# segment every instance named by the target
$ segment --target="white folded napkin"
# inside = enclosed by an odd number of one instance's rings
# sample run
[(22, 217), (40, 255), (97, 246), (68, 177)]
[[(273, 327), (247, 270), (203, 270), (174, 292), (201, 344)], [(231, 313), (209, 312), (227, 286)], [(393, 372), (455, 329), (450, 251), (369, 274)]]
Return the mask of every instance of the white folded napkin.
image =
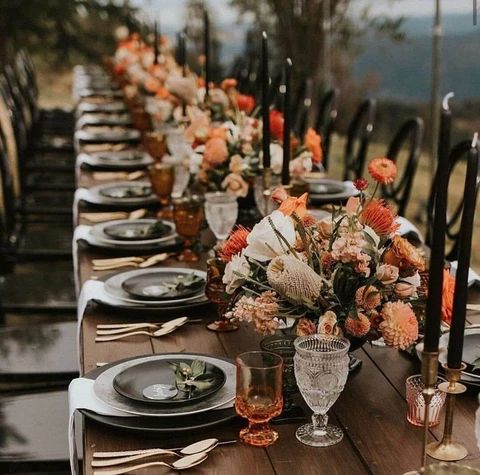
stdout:
[(117, 410), (108, 406), (104, 402), (97, 398), (94, 392), (94, 380), (83, 378), (78, 378), (71, 381), (68, 390), (69, 414), (68, 437), (70, 461), (71, 471), (72, 475), (79, 475), (78, 454), (75, 433), (75, 411), (81, 409), (89, 410), (101, 415), (114, 416), (131, 417), (131, 415)]
[(73, 236), (72, 244), (73, 264), (74, 278), (76, 295), (78, 296), (80, 291), (80, 279), (78, 261), (78, 240), (84, 240), (89, 242), (90, 236), (90, 231), (91, 227), (87, 225), (80, 225), (75, 228)]
[[(475, 270), (470, 267), (469, 269), (468, 276), (468, 287), (470, 287), (474, 285), (479, 285), (480, 283), (480, 276)], [(456, 275), (456, 271), (458, 267), (458, 261), (453, 261), (449, 264), (451, 264), (451, 273), (454, 277)]]
[(75, 227), (78, 223), (79, 213), (79, 207), (80, 201), (95, 202), (94, 198), (89, 190), (85, 188), (79, 188), (74, 192), (73, 211), (73, 224)]
[(404, 217), (400, 216), (396, 216), (396, 221), (400, 226), (398, 232), (401, 236), (411, 232), (416, 234), (421, 243), (424, 243), (424, 239), (422, 234), (418, 228), (410, 221)]

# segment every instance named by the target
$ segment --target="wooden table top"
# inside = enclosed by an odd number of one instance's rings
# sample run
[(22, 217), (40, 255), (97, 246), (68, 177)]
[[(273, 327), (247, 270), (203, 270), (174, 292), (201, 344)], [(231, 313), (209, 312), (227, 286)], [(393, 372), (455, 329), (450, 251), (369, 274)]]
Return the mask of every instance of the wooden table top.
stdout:
[[(344, 430), (344, 439), (338, 445), (327, 448), (313, 448), (305, 446), (296, 440), (295, 433), (299, 423), (274, 426), (280, 436), (277, 442), (267, 449), (253, 448), (240, 443), (217, 448), (204, 463), (188, 472), (198, 474), (264, 475), (269, 474), (320, 474), (331, 475), (384, 474), (395, 475), (419, 468), (421, 457), (422, 435), (423, 429), (414, 427), (406, 421), (405, 380), (408, 376), (419, 372), (420, 365), (416, 358), (394, 350), (366, 344), (354, 354), (363, 361), (362, 367), (349, 377), (346, 387), (329, 413), (332, 421)], [(261, 337), (250, 328), (243, 327), (238, 331), (230, 333), (213, 333), (200, 323), (186, 325), (171, 335), (156, 339), (140, 336), (117, 342), (94, 343), (97, 323), (133, 322), (139, 316), (91, 305), (86, 310), (81, 329), (81, 357), (83, 374), (92, 370), (100, 363), (112, 362), (126, 357), (174, 351), (190, 351), (234, 358), (238, 353), (259, 348)], [(151, 437), (117, 431), (89, 420), (84, 420), (84, 473), (92, 474), (91, 462), (93, 451), (114, 451), (142, 448), (182, 446), (202, 438), (215, 437), (222, 439), (238, 438), (238, 431), (246, 421), (236, 421), (221, 427), (183, 436)], [(474, 432), (475, 412), (478, 407), (477, 391), (471, 389), (459, 396), (453, 434), (468, 448), (469, 456), (461, 463), (480, 468), (480, 456)], [(93, 272), (91, 259), (105, 255), (83, 248), (78, 250), (80, 282), (84, 282), (93, 276), (102, 277), (102, 272)], [(215, 318), (215, 311), (207, 306), (190, 315), (210, 321)], [(81, 171), (78, 180), (83, 185), (96, 183), (90, 172)], [(431, 431), (432, 440), (441, 438), (443, 422)], [(173, 257), (160, 266), (174, 266), (179, 264)], [(156, 468), (137, 472), (144, 474), (160, 473)], [(155, 316), (142, 317), (141, 321), (155, 321)], [(480, 294), (472, 295), (472, 300), (480, 302)]]

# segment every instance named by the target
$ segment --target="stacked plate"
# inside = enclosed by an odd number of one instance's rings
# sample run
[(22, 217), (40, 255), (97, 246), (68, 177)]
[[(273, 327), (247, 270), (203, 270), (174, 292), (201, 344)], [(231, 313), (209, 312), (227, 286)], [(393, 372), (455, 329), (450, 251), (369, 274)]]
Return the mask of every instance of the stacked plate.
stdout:
[(112, 168), (122, 170), (145, 168), (152, 164), (155, 161), (146, 153), (139, 150), (125, 150), (123, 151), (113, 151), (88, 153), (83, 153), (79, 155), (79, 160), (84, 163), (94, 168)]
[(88, 189), (88, 193), (89, 197), (84, 199), (94, 204), (120, 206), (145, 206), (157, 203), (158, 199), (152, 190), (150, 182), (144, 181), (131, 182), (127, 181), (119, 181), (119, 182), (103, 184)]
[[(464, 335), (464, 342), (462, 360), (468, 366), (461, 374), (461, 382), (467, 385), (480, 387), (480, 369), (475, 369), (474, 364), (476, 360), (480, 358), (480, 326), (474, 326), (466, 327)], [(447, 357), (449, 337), (449, 332), (444, 332), (440, 338), (439, 343), (439, 360), (440, 366), (447, 362)], [(419, 343), (416, 347), (417, 357), (422, 360), (423, 343)]]
[(131, 118), (130, 114), (126, 113), (95, 113), (88, 113), (83, 115), (76, 123), (77, 128), (81, 128), (85, 126), (98, 125), (121, 126), (131, 125)]
[(99, 125), (97, 126), (93, 125), (89, 125), (75, 132), (75, 139), (84, 142), (110, 142), (125, 141), (140, 140), (140, 133), (138, 130), (121, 126)]
[[(94, 385), (95, 396), (108, 406), (131, 417), (118, 417), (104, 416), (88, 411), (81, 411), (89, 418), (113, 427), (134, 430), (160, 432), (187, 431), (197, 428), (202, 428), (223, 422), (235, 416), (233, 405), (235, 394), (235, 382), (236, 368), (231, 360), (191, 353), (170, 353), (129, 359), (125, 361), (114, 363), (94, 372), (97, 374)], [(195, 364), (201, 367), (197, 381), (208, 381), (207, 385), (189, 391), (177, 381), (173, 365), (191, 365)]]
[(317, 177), (313, 174), (304, 178), (309, 187), (309, 197), (312, 203), (317, 204), (324, 204), (344, 202), (349, 198), (358, 194), (358, 190), (354, 186), (352, 182), (346, 181), (347, 182), (319, 177)]
[(119, 273), (109, 277), (104, 283), (104, 291), (106, 296), (125, 305), (135, 305), (167, 309), (193, 304), (204, 304), (207, 300), (205, 294), (206, 272), (185, 268), (164, 268), (140, 269)]
[(146, 248), (156, 250), (176, 244), (178, 240), (178, 236), (175, 231), (175, 227), (173, 223), (169, 221), (158, 221), (154, 219), (125, 219), (100, 223), (95, 225), (90, 228), (88, 239), (88, 243), (96, 247), (119, 249), (135, 251), (136, 250), (142, 250)]

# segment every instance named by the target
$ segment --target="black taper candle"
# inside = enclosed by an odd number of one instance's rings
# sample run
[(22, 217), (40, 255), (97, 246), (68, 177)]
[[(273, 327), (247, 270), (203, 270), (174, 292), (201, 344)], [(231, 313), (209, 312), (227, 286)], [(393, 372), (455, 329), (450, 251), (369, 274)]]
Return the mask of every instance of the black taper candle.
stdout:
[(157, 22), (155, 19), (154, 26), (154, 64), (158, 64), (159, 46), (158, 27)]
[(475, 133), (470, 151), (469, 150), (465, 181), (464, 196), (464, 201), (461, 224), (461, 231), (459, 237), (459, 251), (455, 282), (455, 289), (452, 313), (452, 320), (449, 339), (447, 362), (449, 368), (457, 369), (461, 368), (465, 325), (467, 297), (468, 291), (468, 276), (470, 263), (473, 228), (475, 213), (477, 193), (476, 192), (477, 183), (478, 163), (479, 159), (478, 155), (477, 140), (478, 134)]
[(290, 181), (290, 176), (289, 165), (291, 152), (290, 147), (291, 119), (290, 94), (291, 84), (291, 78), (292, 62), (290, 58), (287, 57), (284, 68), (284, 86), (285, 84), (283, 109), (284, 117), (283, 142), (283, 157), (281, 181), (283, 185), (289, 185)]
[(207, 10), (205, 7), (204, 12), (204, 48), (205, 62), (204, 66), (205, 70), (205, 99), (207, 99), (209, 95), (210, 71), (210, 26), (209, 15)]
[(269, 94), (269, 78), (268, 55), (268, 38), (267, 34), (264, 30), (262, 33), (262, 77), (262, 125), (263, 123), (262, 133), (263, 168), (267, 169), (271, 167), (270, 154), (270, 124), (269, 115), (270, 113), (268, 100)]
[(444, 263), (445, 253), (446, 216), (447, 206), (447, 195), (449, 171), (449, 154), (451, 113), (448, 107), (448, 102), (444, 102), (441, 115), (437, 167), (434, 183), (435, 187), (434, 214), (429, 272), (428, 295), (426, 307), (424, 347), (424, 351), (429, 352), (438, 351), (438, 344), (440, 332)]

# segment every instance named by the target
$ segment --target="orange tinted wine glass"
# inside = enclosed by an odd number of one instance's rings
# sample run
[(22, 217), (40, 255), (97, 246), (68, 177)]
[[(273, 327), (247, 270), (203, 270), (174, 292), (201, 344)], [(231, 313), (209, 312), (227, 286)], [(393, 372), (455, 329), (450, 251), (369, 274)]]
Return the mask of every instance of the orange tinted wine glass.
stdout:
[(270, 427), (269, 421), (281, 413), (283, 405), (282, 387), (283, 369), (283, 361), (281, 357), (273, 353), (261, 351), (241, 353), (236, 359), (237, 371), (237, 379), (235, 407), (238, 414), (248, 420), (248, 427), (240, 430), (240, 437), (243, 442), (253, 446), (264, 447), (271, 445), (278, 439), (278, 433)]
[(158, 216), (164, 219), (172, 219), (172, 212), (170, 208), (171, 193), (172, 193), (174, 182), (174, 171), (172, 165), (157, 163), (148, 169), (148, 175), (154, 192), (159, 198), (162, 209)]
[(200, 237), (200, 230), (204, 219), (203, 208), (203, 199), (198, 195), (193, 195), (174, 199), (173, 202), (173, 216), (177, 232), (184, 240), (184, 249), (178, 256), (179, 261), (192, 262), (198, 262), (199, 256), (194, 252), (192, 248), (194, 241)]

